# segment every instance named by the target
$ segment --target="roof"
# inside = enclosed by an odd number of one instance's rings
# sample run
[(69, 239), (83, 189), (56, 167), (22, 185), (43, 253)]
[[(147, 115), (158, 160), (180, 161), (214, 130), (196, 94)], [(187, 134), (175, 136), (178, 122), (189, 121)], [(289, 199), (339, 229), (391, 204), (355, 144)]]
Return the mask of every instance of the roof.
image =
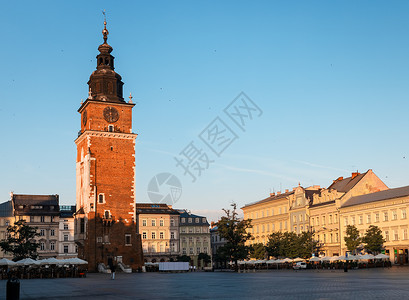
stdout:
[(13, 215), (13, 209), (12, 202), (11, 200), (0, 204), (0, 217), (12, 217)]
[(61, 205), (60, 208), (60, 217), (63, 218), (72, 218), (73, 216), (76, 211), (76, 206), (71, 206)]
[(247, 204), (243, 207), (242, 208), (251, 206), (267, 202), (272, 201), (279, 200), (287, 197), (294, 193), (294, 191), (289, 191), (291, 192), (281, 193), (277, 195), (273, 195), (269, 197), (262, 200), (261, 200)]
[[(193, 214), (189, 213), (185, 211), (186, 212), (181, 213), (180, 216), (181, 220), (183, 218), (187, 219), (185, 223), (180, 222), (180, 226), (209, 226), (211, 225), (207, 222), (207, 218), (206, 217)], [(190, 222), (189, 224), (188, 220), (190, 217), (192, 220), (191, 224)], [(202, 220), (205, 219), (205, 221)]]
[(352, 197), (345, 202), (341, 207), (347, 207), (366, 203), (379, 201), (396, 198), (402, 197), (409, 196), (409, 186), (405, 186), (403, 187), (395, 188), (377, 192), (358, 196)]
[(328, 190), (334, 189), (340, 192), (346, 193), (352, 189), (367, 173), (366, 171), (365, 173), (359, 174), (354, 177), (350, 177), (343, 179), (335, 180), (328, 188)]
[(136, 206), (136, 213), (139, 214), (166, 214), (179, 215), (179, 212), (173, 209), (172, 207), (165, 204), (144, 203), (137, 203)]
[(58, 206), (59, 204), (59, 196), (57, 195), (23, 195), (13, 194), (12, 199), (16, 208), (17, 205), (40, 205), (45, 206), (49, 205)]

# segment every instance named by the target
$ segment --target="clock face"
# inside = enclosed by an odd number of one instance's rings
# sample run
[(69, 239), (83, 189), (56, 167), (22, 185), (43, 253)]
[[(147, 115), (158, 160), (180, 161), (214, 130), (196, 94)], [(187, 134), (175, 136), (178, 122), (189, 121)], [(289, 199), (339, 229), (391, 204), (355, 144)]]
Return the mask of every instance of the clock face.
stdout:
[(109, 106), (104, 109), (103, 114), (106, 121), (110, 123), (114, 123), (114, 122), (118, 121), (119, 117), (119, 115), (118, 110), (113, 107), (109, 107)]
[(82, 115), (82, 120), (84, 127), (86, 125), (87, 121), (87, 111), (85, 110)]

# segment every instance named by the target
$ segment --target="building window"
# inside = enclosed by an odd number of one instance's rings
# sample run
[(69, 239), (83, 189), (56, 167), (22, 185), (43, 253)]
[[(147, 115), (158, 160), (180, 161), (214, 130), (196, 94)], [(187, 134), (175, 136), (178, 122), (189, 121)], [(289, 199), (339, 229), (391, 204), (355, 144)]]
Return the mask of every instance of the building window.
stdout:
[(399, 240), (399, 238), (398, 231), (396, 230), (394, 230), (394, 239), (395, 241)]
[(187, 253), (186, 252), (186, 248), (182, 248), (182, 254), (186, 255)]
[(45, 243), (44, 242), (40, 242), (40, 250), (45, 250)]
[(55, 231), (56, 230), (52, 229), (50, 231), (50, 236), (55, 236)]
[(406, 240), (408, 239), (407, 230), (408, 229), (403, 229), (403, 239)]
[(172, 231), (170, 234), (170, 238), (173, 239), (175, 239), (175, 232)]
[(42, 229), (40, 231), (40, 236), (45, 236), (45, 231), (46, 230)]
[(64, 253), (68, 253), (69, 251), (68, 252), (69, 248), (68, 250), (68, 245), (64, 245)]
[(348, 217), (344, 217), (344, 225), (347, 226), (348, 224)]
[(188, 223), (192, 223), (192, 218), (188, 218)]
[(202, 222), (205, 223), (206, 223), (206, 218), (202, 218)]
[(64, 236), (64, 241), (68, 241), (68, 234), (64, 234), (64, 235), (63, 238)]
[(380, 217), (378, 212), (377, 214), (376, 212), (375, 217), (375, 222), (379, 222)]
[(363, 223), (363, 217), (361, 214), (359, 217), (359, 223), (357, 224), (362, 225)]
[(198, 247), (197, 246), (197, 250), (196, 254), (197, 254), (201, 253), (200, 249), (202, 248)]
[(152, 219), (151, 222), (151, 226), (156, 226), (156, 219)]
[(401, 217), (402, 219), (406, 219), (406, 209), (402, 209), (401, 212)]
[(143, 232), (142, 234), (142, 238), (145, 239), (147, 239), (147, 232)]
[(189, 250), (189, 254), (194, 254), (192, 246)]
[(104, 218), (106, 219), (110, 219), (111, 215), (110, 216), (110, 211), (109, 210), (105, 210), (104, 213)]
[(185, 223), (185, 218), (181, 218), (181, 223)]
[(386, 242), (389, 242), (389, 231), (385, 231), (385, 238)]
[(40, 218), (40, 222), (45, 222), (45, 216), (41, 216)]
[(63, 226), (64, 230), (68, 230), (69, 228), (68, 229), (68, 224), (64, 224), (64, 228)]
[(159, 224), (160, 226), (164, 226), (164, 220), (162, 219), (160, 219), (160, 223)]
[(351, 225), (355, 225), (355, 216), (352, 216), (351, 219)]
[(271, 215), (274, 216), (274, 209), (271, 209)]
[(384, 221), (388, 221), (388, 212), (384, 212)]
[(85, 233), (85, 220), (86, 219), (82, 218), (80, 220), (80, 233)]
[(164, 232), (160, 232), (159, 234), (159, 238), (162, 239), (164, 239)]
[(50, 242), (50, 250), (54, 251), (55, 249), (55, 242)]
[(147, 220), (145, 219), (143, 220), (142, 221), (142, 226), (147, 226)]
[(156, 239), (156, 232), (152, 232), (151, 234), (151, 238), (154, 239)]
[(175, 226), (174, 221), (174, 219), (170, 219), (170, 226)]
[(54, 216), (50, 216), (50, 222), (54, 222)]
[(200, 222), (200, 219), (199, 218), (195, 218), (195, 222), (198, 223)]
[(131, 242), (131, 234), (125, 234), (125, 245), (132, 245)]
[(338, 233), (336, 233), (335, 238), (335, 242), (338, 242)]
[(367, 216), (367, 224), (371, 223), (371, 216), (369, 213)]
[(319, 226), (320, 225), (319, 218), (320, 217), (316, 217), (316, 225)]
[(30, 222), (34, 222), (34, 216), (30, 216)]
[(108, 130), (109, 132), (113, 132), (114, 130), (114, 126), (112, 125), (108, 125)]
[(337, 221), (337, 214), (335, 214), (334, 217), (334, 223), (338, 222)]
[(280, 232), (282, 229), (282, 223), (281, 221), (279, 227), (280, 225)]
[(263, 223), (262, 228), (262, 233), (266, 232), (265, 231), (265, 227)]
[(329, 215), (329, 224), (332, 224), (332, 215)]
[(97, 243), (102, 243), (102, 237), (97, 237)]
[(189, 242), (192, 243), (193, 241), (193, 237), (189, 237)]
[(105, 201), (105, 197), (103, 193), (100, 193), (98, 196), (98, 203), (104, 203)]
[(313, 218), (311, 218), (311, 225), (314, 226), (315, 224), (315, 219)]
[(325, 225), (326, 223), (326, 218), (324, 215), (322, 218), (322, 225)]
[(392, 212), (392, 220), (397, 220), (397, 211), (395, 210), (393, 211)]

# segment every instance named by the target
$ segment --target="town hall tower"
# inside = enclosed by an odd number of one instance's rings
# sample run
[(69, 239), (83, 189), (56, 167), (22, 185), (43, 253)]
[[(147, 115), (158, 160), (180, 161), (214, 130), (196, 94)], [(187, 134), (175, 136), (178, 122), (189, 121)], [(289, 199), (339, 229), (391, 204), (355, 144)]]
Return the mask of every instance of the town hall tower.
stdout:
[(75, 141), (77, 148), (76, 171), (76, 199), (77, 211), (75, 217), (75, 239), (78, 246), (78, 256), (88, 261), (90, 270), (97, 270), (99, 263), (107, 264), (109, 256), (135, 269), (139, 268), (143, 262), (141, 243), (141, 238), (137, 231), (135, 209), (135, 141), (138, 134), (132, 133), (132, 110), (134, 106), (131, 96), (129, 102), (124, 101), (123, 94), (123, 84), (121, 76), (114, 71), (114, 58), (111, 54), (113, 48), (107, 43), (108, 31), (104, 22), (103, 36), (104, 42), (98, 47), (97, 68), (91, 75), (88, 84), (89, 88), (88, 97), (81, 105), (78, 111), (81, 115), (81, 128)]

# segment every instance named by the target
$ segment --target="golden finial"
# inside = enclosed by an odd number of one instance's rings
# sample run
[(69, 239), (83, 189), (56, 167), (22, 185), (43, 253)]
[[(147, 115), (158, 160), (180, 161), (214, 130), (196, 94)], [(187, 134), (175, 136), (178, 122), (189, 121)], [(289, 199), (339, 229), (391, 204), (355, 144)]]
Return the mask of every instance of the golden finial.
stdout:
[(106, 15), (105, 8), (102, 13), (103, 13), (104, 17), (104, 29), (102, 30), (104, 42), (106, 45), (108, 36), (109, 33), (107, 29), (106, 28), (106, 23), (107, 25), (106, 19)]
[(132, 100), (133, 98), (131, 92), (129, 98), (129, 103), (133, 103)]
[(88, 97), (88, 99), (92, 99), (92, 95), (91, 88), (89, 88)]

